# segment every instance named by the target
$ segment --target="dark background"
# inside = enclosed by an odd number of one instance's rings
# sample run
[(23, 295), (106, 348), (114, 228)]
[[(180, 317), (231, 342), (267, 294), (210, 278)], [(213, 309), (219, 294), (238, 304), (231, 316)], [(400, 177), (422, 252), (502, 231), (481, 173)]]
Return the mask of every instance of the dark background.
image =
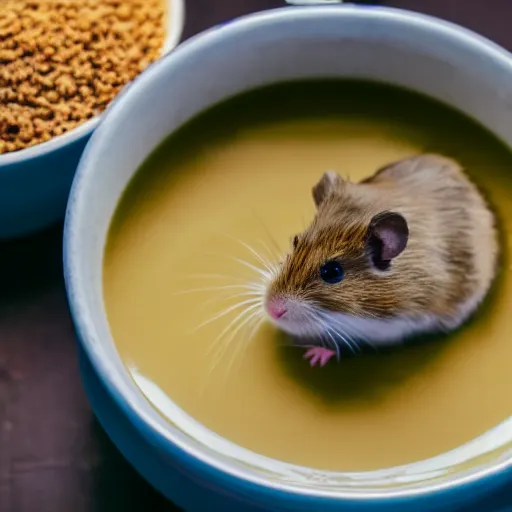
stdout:
[[(112, 445), (94, 419), (83, 392), (78, 373), (75, 342), (63, 285), (61, 262), (61, 225), (28, 240), (0, 244), (0, 512), (74, 512), (133, 511), (170, 512), (178, 510), (167, 503), (134, 472)], [(485, 35), (512, 51), (512, 0), (386, 0), (377, 3), (419, 11), (457, 22)], [(249, 12), (282, 6), (285, 0), (187, 0), (185, 38), (216, 24)]]

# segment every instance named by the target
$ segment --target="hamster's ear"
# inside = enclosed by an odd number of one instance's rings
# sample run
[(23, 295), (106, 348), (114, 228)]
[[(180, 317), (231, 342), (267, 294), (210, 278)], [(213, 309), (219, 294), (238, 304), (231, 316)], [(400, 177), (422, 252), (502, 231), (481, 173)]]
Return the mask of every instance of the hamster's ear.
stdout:
[(339, 190), (343, 184), (343, 180), (336, 172), (332, 171), (326, 171), (323, 175), (319, 182), (313, 187), (312, 192), (315, 204), (318, 207), (329, 197)]
[(409, 235), (409, 231), (407, 223), (404, 217), (398, 213), (385, 211), (375, 215), (371, 220), (368, 232), (368, 243), (371, 251), (373, 263), (378, 269), (385, 270), (389, 267), (390, 261), (400, 255), (406, 247)]

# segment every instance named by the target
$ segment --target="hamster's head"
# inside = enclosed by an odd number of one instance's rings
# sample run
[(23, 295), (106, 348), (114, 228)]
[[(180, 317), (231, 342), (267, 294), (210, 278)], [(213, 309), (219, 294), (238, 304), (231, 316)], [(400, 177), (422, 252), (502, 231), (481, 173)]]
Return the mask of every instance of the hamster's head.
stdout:
[(313, 189), (313, 196), (317, 209), (316, 217), (307, 229), (293, 238), (291, 250), (282, 262), (266, 289), (265, 308), (270, 320), (285, 332), (298, 337), (311, 337), (340, 333), (340, 324), (357, 325), (352, 320), (391, 318), (395, 313), (399, 301), (396, 280), (401, 278), (393, 270), (395, 260), (406, 248), (409, 232), (406, 220), (400, 213), (386, 211), (376, 212), (361, 186), (346, 182), (334, 172), (327, 172)]

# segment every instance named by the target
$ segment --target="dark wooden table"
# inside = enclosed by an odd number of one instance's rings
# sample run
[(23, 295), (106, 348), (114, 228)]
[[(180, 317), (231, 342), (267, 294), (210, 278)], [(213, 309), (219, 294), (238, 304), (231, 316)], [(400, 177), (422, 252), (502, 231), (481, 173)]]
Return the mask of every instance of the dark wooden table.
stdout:
[[(78, 373), (74, 335), (64, 292), (61, 262), (61, 225), (28, 240), (0, 244), (0, 512), (31, 512), (176, 511), (175, 507), (167, 503), (134, 472), (112, 445), (94, 419), (83, 392)], [(378, 3), (424, 12), (457, 22), (485, 35), (512, 51), (512, 0), (386, 0)], [(283, 0), (188, 0), (185, 38), (221, 22), (246, 13), (285, 5)]]

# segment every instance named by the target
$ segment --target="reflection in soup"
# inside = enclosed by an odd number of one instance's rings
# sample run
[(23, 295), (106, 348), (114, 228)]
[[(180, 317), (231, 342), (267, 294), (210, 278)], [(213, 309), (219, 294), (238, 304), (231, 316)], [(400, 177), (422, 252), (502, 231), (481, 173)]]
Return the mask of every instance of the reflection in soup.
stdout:
[[(249, 328), (236, 331), (226, 328), (241, 310), (230, 306), (244, 300), (239, 284), (255, 278), (253, 269), (237, 260), (259, 265), (256, 257), (235, 239), (246, 242), (266, 256), (288, 248), (290, 236), (303, 229), (315, 212), (310, 189), (326, 169), (333, 169), (355, 181), (364, 178), (384, 164), (420, 152), (438, 152), (460, 160), (497, 209), (504, 235), (512, 228), (512, 158), (508, 150), (482, 128), (444, 106), (402, 90), (368, 83), (327, 81), (278, 85), (246, 94), (207, 111), (163, 143), (144, 164), (126, 191), (112, 224), (104, 259), (104, 293), (107, 313), (117, 347), (128, 368), (145, 376), (195, 419), (223, 437), (258, 453), (301, 465), (331, 470), (367, 470), (412, 462), (442, 453), (469, 441), (510, 416), (509, 396), (512, 382), (512, 320), (509, 313), (512, 300), (512, 283), (508, 265), (503, 265), (497, 286), (474, 320), (451, 336), (376, 354), (366, 349), (363, 357), (344, 357), (340, 363), (312, 369), (302, 358), (302, 351), (287, 345), (286, 339), (265, 323), (251, 337)], [(223, 309), (227, 314), (208, 323)]]

